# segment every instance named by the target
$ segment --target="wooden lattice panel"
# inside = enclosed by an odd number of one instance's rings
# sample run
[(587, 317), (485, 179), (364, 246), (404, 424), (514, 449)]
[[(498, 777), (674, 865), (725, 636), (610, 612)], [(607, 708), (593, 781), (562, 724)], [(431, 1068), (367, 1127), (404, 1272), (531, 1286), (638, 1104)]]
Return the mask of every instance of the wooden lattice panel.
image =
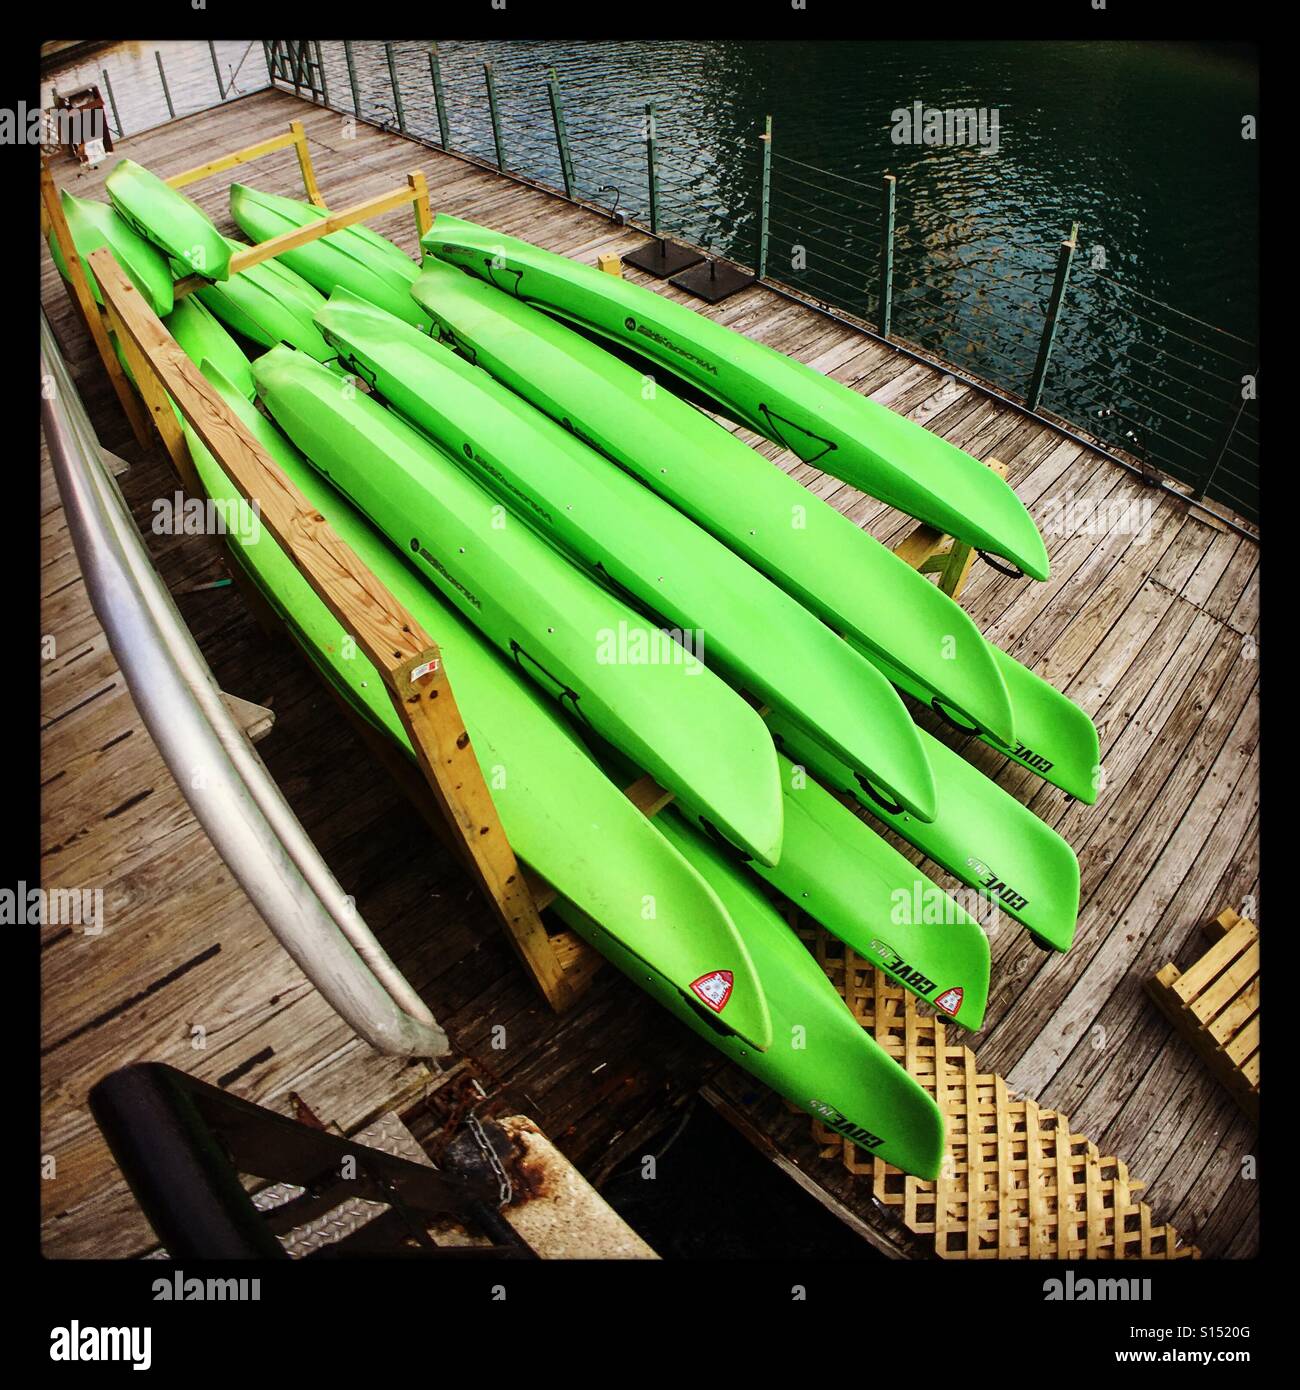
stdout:
[(940, 1258), (1173, 1259), (1200, 1256), (1194, 1246), (1180, 1246), (1174, 1227), (1154, 1223), (1148, 1205), (1136, 1199), (1144, 1185), (1132, 1180), (1120, 1159), (1101, 1156), (1095, 1143), (1071, 1131), (1068, 1118), (1012, 1093), (1001, 1075), (979, 1072), (972, 1050), (947, 1038), (948, 1027), (936, 1017), (922, 1012), (915, 997), (815, 924), (804, 923), (799, 932), (862, 1026), (936, 1098), (944, 1117), (949, 1145), (940, 1177), (934, 1183), (911, 1176), (868, 1154), (814, 1119), (813, 1133), (826, 1159), (838, 1155), (848, 1171), (872, 1179), (875, 1200), (896, 1209), (909, 1231), (933, 1237)]
[(1164, 966), (1146, 985), (1150, 997), (1194, 1048), (1252, 1121), (1258, 1123), (1260, 1075), (1260, 986), (1258, 930), (1253, 922), (1228, 908), (1205, 930), (1215, 941), (1208, 951), (1183, 973), (1171, 963)]

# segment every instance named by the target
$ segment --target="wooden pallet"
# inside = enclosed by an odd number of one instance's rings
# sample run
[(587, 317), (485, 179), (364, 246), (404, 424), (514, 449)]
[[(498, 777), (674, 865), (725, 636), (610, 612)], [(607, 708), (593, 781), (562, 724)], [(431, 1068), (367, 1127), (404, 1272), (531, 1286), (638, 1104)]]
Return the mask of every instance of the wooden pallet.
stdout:
[(1215, 944), (1183, 973), (1170, 962), (1145, 984), (1148, 994), (1175, 1027), (1187, 1040), (1252, 1121), (1258, 1124), (1260, 1073), (1260, 987), (1258, 930), (1253, 921), (1228, 908), (1204, 928)]
[(910, 1231), (933, 1238), (937, 1256), (946, 1259), (1199, 1259), (1197, 1248), (1183, 1244), (1172, 1225), (1156, 1223), (1147, 1204), (1137, 1199), (1145, 1184), (1133, 1181), (1121, 1159), (1102, 1155), (1091, 1140), (1072, 1131), (1068, 1117), (1015, 1094), (1001, 1075), (979, 1071), (972, 1049), (949, 1039), (947, 1025), (919, 1008), (915, 997), (814, 923), (806, 922), (800, 932), (862, 1026), (935, 1097), (944, 1117), (948, 1147), (940, 1177), (930, 1182), (907, 1174), (864, 1151), (814, 1119), (813, 1133), (825, 1158), (839, 1157), (850, 1172), (872, 1180), (875, 1201), (896, 1210)]

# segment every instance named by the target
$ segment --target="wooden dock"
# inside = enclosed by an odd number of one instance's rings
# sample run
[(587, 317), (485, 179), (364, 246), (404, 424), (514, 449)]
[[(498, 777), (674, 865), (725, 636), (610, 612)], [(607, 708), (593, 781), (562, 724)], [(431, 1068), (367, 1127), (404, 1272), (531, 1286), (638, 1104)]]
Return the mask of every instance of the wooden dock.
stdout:
[[(972, 1043), (981, 1061), (1126, 1162), (1156, 1214), (1210, 1256), (1250, 1256), (1258, 1246), (1256, 1183), (1241, 1176), (1255, 1130), (1147, 998), (1142, 983), (1168, 960), (1182, 966), (1200, 953), (1199, 927), (1228, 906), (1258, 921), (1258, 547), (1055, 430), (854, 329), (759, 286), (705, 312), (846, 382), (982, 458), (995, 455), (1046, 534), (1053, 574), (1046, 585), (1011, 580), (978, 563), (962, 601), (984, 633), (1080, 702), (1098, 723), (1107, 785), (1096, 807), (1083, 807), (977, 744), (963, 751), (1064, 835), (1081, 858), (1083, 907), (1071, 953), (1044, 956), (1009, 922), (994, 934), (989, 1021)], [(55, 1161), (44, 1183), (44, 1246), (49, 1255), (123, 1255), (147, 1249), (150, 1237), (87, 1113), (86, 1090), (108, 1070), (131, 1060), (163, 1060), (256, 1100), (290, 1108), (296, 1096), (322, 1120), (352, 1132), (389, 1110), (409, 1116), (417, 1133), (436, 1127), (448, 1076), (370, 1053), (325, 1006), (263, 925), (199, 829), (142, 725), (87, 599), (47, 461), (42, 462), (42, 628), (58, 649), (42, 666), (44, 883), (104, 888), (105, 926), (98, 936), (47, 926), (43, 941), (43, 1152)], [(318, 846), (386, 948), (445, 1025), (459, 1058), (450, 1075), (473, 1069), (495, 1113), (529, 1115), (595, 1184), (657, 1134), (701, 1087), (881, 1248), (917, 1254), (916, 1242), (836, 1160), (821, 1159), (809, 1126), (608, 968), (573, 1012), (558, 1020), (539, 1002), (465, 874), (421, 827), (288, 639), (270, 640), (230, 586), (199, 589), (226, 574), (216, 538), (152, 535), (151, 503), (177, 487), (161, 449), (140, 455), (46, 252), (42, 252), (42, 299), (104, 445), (133, 464), (120, 481), (160, 569), (224, 690), (273, 708), (276, 726), (258, 749)], [(425, 172), (433, 206), (586, 261), (641, 245), (644, 234), (462, 160), (361, 125), (282, 93), (268, 91), (126, 140), (120, 150), (163, 176), (305, 122), (324, 198), (339, 208)], [(743, 437), (885, 543), (897, 543), (910, 520), (742, 431)], [(260, 160), (244, 177), (258, 187), (302, 197), (293, 154)], [(55, 178), (80, 196), (99, 196), (112, 160), (95, 172), (59, 160)], [(231, 232), (224, 178), (186, 190)], [(371, 224), (414, 254), (410, 214), (394, 213)], [(1098, 504), (1092, 523), (1079, 524), (1082, 503)]]

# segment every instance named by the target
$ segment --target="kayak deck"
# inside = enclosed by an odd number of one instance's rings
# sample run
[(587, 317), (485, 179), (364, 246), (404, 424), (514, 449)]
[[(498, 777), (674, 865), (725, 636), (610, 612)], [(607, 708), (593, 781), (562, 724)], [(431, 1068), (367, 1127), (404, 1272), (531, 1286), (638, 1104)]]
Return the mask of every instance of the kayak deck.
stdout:
[[(1020, 999), (1046, 967), (1018, 929), (994, 941), (994, 987), (979, 1060), (1063, 1108), (1149, 1185), (1149, 1200), (1175, 1225), (1203, 1214), (1197, 1242), (1206, 1255), (1251, 1253), (1254, 1194), (1203, 1160), (1214, 1133), (1241, 1152), (1250, 1132), (1209, 1079), (1186, 1074), (1186, 1059), (1130, 992), (1129, 968), (1176, 957), (1204, 917), (1254, 889), (1255, 671), (1240, 659), (1242, 634), (1254, 630), (1256, 555), (1251, 543), (1205, 529), (1168, 499), (1156, 502), (1149, 545), (1110, 541), (1095, 559), (1077, 538), (1049, 536), (1055, 583), (1046, 594), (977, 566), (964, 603), (985, 632), (1041, 674), (1080, 673), (1071, 689), (1100, 727), (1110, 776), (1100, 816), (978, 745), (965, 754), (1055, 824), (1079, 851), (1085, 878), (1078, 942), (1069, 957), (1053, 958), (1050, 992)], [(717, 1064), (714, 1052), (608, 969), (579, 1008), (558, 1021), (537, 1008), (514, 959), (461, 875), (410, 816), (293, 651), (269, 646), (231, 590), (182, 592), (223, 576), (216, 551), (199, 537), (150, 538), (165, 576), (225, 687), (254, 700), (273, 694), (278, 728), (259, 747), (334, 869), (361, 889), (358, 903), (439, 1015), (454, 1026), (502, 1104), (536, 1103), (535, 1118), (593, 1178), (654, 1135)], [(258, 967), (258, 999), (284, 994), (262, 1017), (247, 1017), (193, 1066), (254, 1099), (294, 1088), (325, 1118), (355, 1129), (367, 1110), (406, 1105), (401, 1068), (341, 1046), (350, 1036), (265, 947), (265, 929), (229, 883), (202, 908), (220, 952), (197, 959), (193, 917), (179, 918), (162, 900), (132, 911), (151, 953), (134, 959), (126, 939), (95, 945), (105, 971), (80, 972), (75, 939), (50, 942), (45, 959), (68, 985), (66, 1006), (47, 1025), (47, 1077), (70, 1090), (49, 1103), (46, 1132), (73, 1137), (86, 1161), (47, 1194), (49, 1250), (131, 1249), (127, 1205), (110, 1200), (117, 1175), (78, 1116), (77, 1083), (91, 1056), (116, 1056), (126, 1048), (136, 1014), (126, 1010), (73, 1041), (72, 1032), (186, 965), (153, 994), (147, 1040), (160, 1039), (197, 991), (240, 996)], [(106, 879), (135, 852), (150, 875), (212, 876), (217, 860), (200, 831), (144, 843), (130, 834), (181, 803), (165, 777), (152, 776), (147, 741), (138, 733), (113, 744), (114, 780), (81, 756), (136, 726), (73, 577), (53, 493), (45, 493), (46, 606), (86, 635), (45, 678), (46, 776), (65, 772), (50, 793), (44, 839), (50, 881), (74, 882), (88, 852)], [(320, 148), (320, 173), (332, 201), (341, 204), (387, 188), (417, 161), (428, 173), (435, 202), (586, 259), (642, 243), (639, 233), (365, 126), (344, 155)], [(759, 287), (719, 308), (751, 331), (913, 411), (938, 405), (942, 376)], [(928, 419), (973, 453), (999, 455), (1030, 502), (1052, 488), (1138, 496), (1137, 487), (1097, 454), (1065, 442), (1052, 428), (965, 393)], [(132, 157), (166, 174), (192, 163), (195, 123), (218, 149), (279, 132), (292, 115), (323, 135), (335, 118), (282, 94), (263, 94), (131, 141)], [(887, 544), (898, 540), (909, 522), (787, 456), (778, 462)], [(1061, 1023), (1098, 1016), (1132, 1025), (1134, 1037), (1086, 1058), (1059, 1047)], [(105, 445), (135, 459), (107, 385), (87, 370), (83, 390)], [(42, 253), (43, 301), (71, 356), (86, 354), (57, 274)], [(174, 487), (164, 460), (152, 456), (121, 480), (138, 513)], [(799, 1116), (798, 1151), (815, 1183), (848, 1190), (849, 1175), (820, 1159)], [(1161, 1133), (1148, 1133), (1177, 1079), (1194, 1090)], [(867, 1205), (856, 1215), (897, 1251), (896, 1222)], [(258, 174), (269, 189), (301, 197), (292, 155), (277, 176)], [(397, 213), (373, 225), (414, 250), (410, 220)], [(216, 184), (192, 195), (232, 235)], [(515, 1043), (507, 1055), (490, 1049), (490, 1025), (504, 1019)], [(1004, 969), (1023, 953), (1030, 967), (1011, 990)], [(1130, 911), (1145, 937), (1131, 944), (1118, 924)], [(433, 894), (442, 929), (429, 933), (427, 909)], [(147, 792), (149, 799), (107, 821), (102, 817)], [(1179, 824), (1172, 823), (1161, 792), (1178, 798)], [(1101, 605), (1106, 622), (1084, 621), (1089, 601)], [(1184, 878), (1179, 865), (1199, 851), (1197, 872)]]

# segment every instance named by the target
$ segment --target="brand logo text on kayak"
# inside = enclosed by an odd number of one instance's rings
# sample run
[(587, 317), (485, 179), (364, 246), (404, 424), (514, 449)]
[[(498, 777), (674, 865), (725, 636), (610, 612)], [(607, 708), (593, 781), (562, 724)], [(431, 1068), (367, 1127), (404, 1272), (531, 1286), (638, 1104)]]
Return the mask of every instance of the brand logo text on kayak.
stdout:
[(105, 131), (105, 114), (102, 107), (79, 110), (32, 108), (20, 101), (15, 108), (0, 108), (0, 144), (12, 145), (19, 144), (69, 146), (104, 140)]
[(682, 665), (692, 676), (703, 671), (704, 629), (663, 628), (633, 625), (621, 619), (617, 628), (602, 628), (597, 631), (596, 661), (602, 665)]
[(909, 108), (898, 108), (891, 112), (891, 141), (897, 145), (956, 146), (976, 146), (996, 152), (999, 146), (1000, 112), (998, 108), (930, 108), (917, 99)]
[(679, 356), (684, 357), (712, 375), (717, 375), (717, 367), (684, 347), (674, 342), (663, 334), (643, 323), (639, 323), (630, 315), (624, 321), (625, 328), (649, 339)]

